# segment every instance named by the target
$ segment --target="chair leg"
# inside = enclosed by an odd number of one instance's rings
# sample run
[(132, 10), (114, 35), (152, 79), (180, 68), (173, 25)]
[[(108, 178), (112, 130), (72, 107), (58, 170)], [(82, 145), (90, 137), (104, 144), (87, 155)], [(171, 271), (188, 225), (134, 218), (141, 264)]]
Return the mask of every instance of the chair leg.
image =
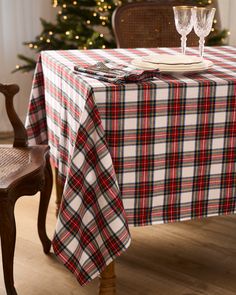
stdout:
[(0, 204), (0, 234), (1, 238), (2, 256), (3, 267), (4, 279), (7, 295), (17, 295), (14, 285), (13, 270), (13, 263), (15, 246), (16, 234), (16, 229), (14, 213), (14, 203), (6, 201), (2, 201)]
[(41, 242), (43, 246), (44, 253), (47, 254), (49, 253), (51, 245), (51, 242), (47, 235), (46, 230), (46, 217), (49, 203), (52, 190), (52, 186), (53, 180), (52, 172), (49, 160), (49, 158), (47, 158), (47, 160), (45, 168), (45, 183), (43, 188), (40, 194), (40, 200), (38, 218), (38, 232)]
[(58, 168), (55, 167), (55, 176), (56, 192), (56, 218), (58, 215), (60, 206), (62, 198), (62, 197), (64, 186), (61, 182), (58, 175)]
[(101, 274), (100, 282), (100, 286), (99, 295), (116, 295), (116, 284), (115, 267), (115, 263), (114, 261), (110, 263)]

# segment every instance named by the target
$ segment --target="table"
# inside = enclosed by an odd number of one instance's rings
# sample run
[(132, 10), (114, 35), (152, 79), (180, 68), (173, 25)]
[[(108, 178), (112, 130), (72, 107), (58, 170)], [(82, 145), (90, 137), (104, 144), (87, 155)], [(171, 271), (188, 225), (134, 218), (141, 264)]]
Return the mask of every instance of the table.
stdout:
[[(54, 252), (69, 270), (74, 274), (82, 286), (97, 276), (118, 256), (129, 247), (131, 240), (128, 225), (139, 226), (235, 213), (236, 187), (235, 177), (236, 171), (236, 47), (207, 47), (205, 56), (214, 62), (213, 68), (203, 73), (180, 75), (163, 74), (149, 82), (134, 84), (116, 85), (81, 76), (73, 71), (74, 65), (84, 65), (108, 59), (118, 62), (129, 62), (133, 58), (154, 53), (165, 53), (176, 54), (180, 50), (172, 48), (150, 49), (135, 49), (46, 51), (41, 53), (36, 68), (26, 123), (30, 143), (49, 143), (52, 162), (57, 167), (59, 177), (64, 188), (53, 244)], [(188, 48), (188, 54), (197, 54), (197, 48)]]

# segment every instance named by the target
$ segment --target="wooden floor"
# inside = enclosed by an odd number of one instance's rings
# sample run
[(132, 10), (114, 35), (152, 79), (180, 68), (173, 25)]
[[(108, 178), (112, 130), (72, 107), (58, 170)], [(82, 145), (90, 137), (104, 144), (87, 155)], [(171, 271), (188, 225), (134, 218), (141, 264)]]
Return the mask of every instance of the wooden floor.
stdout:
[[(200, 294), (223, 295), (236, 295), (236, 216), (209, 218), (202, 221), (195, 221), (131, 229), (133, 240), (130, 249), (121, 257), (117, 261), (118, 295), (196, 295)], [(17, 234), (17, 240), (15, 258), (15, 284), (19, 295), (90, 295), (97, 294), (98, 280), (94, 281), (85, 287), (81, 288), (75, 279), (55, 258), (53, 254), (47, 256), (43, 254), (36, 231), (36, 222), (37, 208), (39, 199), (37, 195), (33, 197), (26, 197), (19, 199), (16, 208)], [(48, 216), (48, 231), (52, 237), (56, 219), (54, 215), (55, 207), (53, 194)], [(1, 270), (0, 279), (0, 295), (5, 294)]]
[[(139, 228), (131, 228), (132, 244), (128, 251), (117, 260), (117, 285), (118, 295), (236, 295), (236, 216), (210, 218), (199, 221), (193, 221)], [(19, 295), (96, 295), (98, 288), (98, 280), (95, 280), (85, 287), (80, 287), (73, 275), (62, 266), (52, 254), (48, 256), (44, 255), (36, 232), (36, 220), (39, 198), (37, 194), (35, 197), (28, 197), (20, 198), (16, 206), (17, 239), (15, 257), (15, 284)], [(52, 237), (56, 221), (55, 214), (55, 192), (53, 192), (47, 222), (49, 235)], [(5, 295), (2, 271), (0, 264), (0, 295)]]

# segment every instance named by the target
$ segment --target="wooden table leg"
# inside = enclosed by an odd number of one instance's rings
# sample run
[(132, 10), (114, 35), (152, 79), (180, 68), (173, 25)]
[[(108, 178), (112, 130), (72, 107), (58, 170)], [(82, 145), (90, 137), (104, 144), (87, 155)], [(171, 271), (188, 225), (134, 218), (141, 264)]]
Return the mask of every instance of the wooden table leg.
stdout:
[(110, 264), (109, 264), (101, 274), (100, 282), (100, 286), (99, 295), (116, 295), (116, 284), (115, 267), (115, 263), (114, 261)]
[(56, 192), (56, 216), (58, 216), (60, 206), (63, 192), (64, 187), (60, 180), (59, 181), (58, 172), (58, 168), (55, 167), (55, 176)]

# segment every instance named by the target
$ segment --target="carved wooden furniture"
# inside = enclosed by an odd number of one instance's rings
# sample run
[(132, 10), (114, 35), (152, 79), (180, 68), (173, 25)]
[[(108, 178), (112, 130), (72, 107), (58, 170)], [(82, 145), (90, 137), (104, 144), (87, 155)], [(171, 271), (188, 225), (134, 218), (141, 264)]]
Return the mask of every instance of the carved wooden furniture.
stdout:
[[(168, 0), (160, 1), (148, 2), (128, 3), (117, 8), (114, 12), (112, 18), (112, 24), (118, 48), (155, 47), (180, 47), (180, 36), (177, 32), (174, 23), (173, 6), (178, 5), (185, 4), (187, 1), (172, 1)], [(187, 46), (198, 46), (198, 38), (193, 31), (187, 36)], [(187, 2), (191, 4), (191, 0)]]
[(114, 261), (110, 263), (102, 273), (100, 279), (100, 286), (99, 295), (116, 295), (116, 282), (115, 267), (115, 263)]
[[(119, 48), (134, 48), (141, 47), (145, 48), (156, 47), (180, 47), (180, 36), (177, 32), (174, 23), (173, 6), (182, 5), (196, 5), (195, 1), (187, 0), (157, 0), (152, 2), (146, 2), (127, 3), (117, 8), (112, 15), (112, 25), (118, 49)], [(198, 39), (193, 30), (187, 37), (187, 46), (198, 46)], [(220, 30), (220, 21), (218, 5), (218, 1), (214, 1), (208, 7), (216, 7), (216, 15), (215, 19), (217, 19), (216, 28)]]
[(0, 232), (2, 251), (2, 255), (4, 278), (7, 295), (18, 295), (14, 286), (13, 271), (13, 264), (16, 233), (16, 229), (14, 213), (14, 209), (15, 203), (19, 197), (26, 195), (33, 195), (40, 191), (40, 201), (38, 217), (38, 233), (45, 253), (49, 253), (51, 242), (46, 233), (45, 225), (46, 215), (52, 187), (52, 175), (48, 155), (49, 146), (44, 145), (28, 147), (27, 142), (27, 134), (23, 124), (18, 117), (13, 106), (13, 98), (19, 90), (18, 85), (6, 85), (0, 84), (0, 91), (5, 97), (6, 110), (9, 118), (14, 130), (14, 140), (13, 147), (2, 145), (0, 147)]

